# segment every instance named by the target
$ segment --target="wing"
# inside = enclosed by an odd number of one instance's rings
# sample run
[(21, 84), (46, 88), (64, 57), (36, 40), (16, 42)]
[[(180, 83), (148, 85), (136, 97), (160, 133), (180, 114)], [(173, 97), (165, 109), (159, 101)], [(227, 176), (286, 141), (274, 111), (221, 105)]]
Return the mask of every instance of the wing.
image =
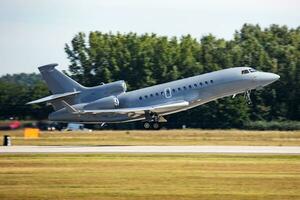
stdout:
[(170, 102), (162, 104), (157, 104), (157, 105), (141, 107), (129, 108), (112, 109), (94, 110), (88, 110), (78, 111), (73, 107), (71, 105), (65, 104), (66, 107), (69, 112), (77, 113), (75, 112), (77, 112), (81, 114), (93, 114), (108, 113), (112, 113), (129, 114), (127, 113), (136, 114), (144, 114), (146, 110), (147, 111), (158, 112), (158, 113), (175, 109), (180, 109), (189, 106), (189, 102), (185, 101), (178, 101), (174, 102)]

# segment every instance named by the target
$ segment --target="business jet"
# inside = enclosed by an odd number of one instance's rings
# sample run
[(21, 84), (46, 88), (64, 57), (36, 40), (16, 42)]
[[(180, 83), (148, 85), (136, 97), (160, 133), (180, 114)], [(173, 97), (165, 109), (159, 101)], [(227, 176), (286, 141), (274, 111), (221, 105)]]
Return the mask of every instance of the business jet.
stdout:
[(122, 80), (93, 87), (85, 87), (81, 85), (55, 68), (58, 64), (49, 64), (38, 68), (48, 87), (52, 93), (52, 95), (27, 103), (29, 104), (46, 102), (52, 105), (55, 111), (49, 114), (49, 120), (59, 122), (86, 123), (99, 124), (128, 122), (141, 120), (145, 129), (160, 129), (160, 122), (166, 122), (164, 116), (187, 110), (214, 100), (225, 97), (230, 96), (234, 98), (237, 94), (244, 93), (247, 102), (251, 102), (250, 95), (250, 91), (256, 89), (261, 88), (272, 83), (281, 77), (273, 73), (258, 71), (249, 67), (239, 67), (229, 68), (182, 79), (127, 92), (125, 81)]

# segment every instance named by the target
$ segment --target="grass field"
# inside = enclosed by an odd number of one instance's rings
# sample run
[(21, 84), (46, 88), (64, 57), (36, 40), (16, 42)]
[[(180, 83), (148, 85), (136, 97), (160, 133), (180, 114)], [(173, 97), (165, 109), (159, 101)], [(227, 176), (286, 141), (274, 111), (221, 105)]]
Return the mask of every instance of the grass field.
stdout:
[(95, 131), (91, 133), (85, 132), (41, 132), (41, 137), (38, 139), (23, 139), (23, 130), (0, 132), (1, 142), (4, 134), (8, 134), (12, 136), (12, 141), (13, 145), (95, 145), (172, 145), (260, 145), (289, 146), (293, 145), (300, 146), (300, 131), (256, 131), (234, 130), (208, 130), (186, 129), (184, 130), (171, 130), (149, 131)]
[(62, 199), (66, 200), (83, 199), (91, 200), (96, 199), (139, 199), (158, 199), (171, 200), (178, 199), (185, 200), (198, 199), (221, 199), (225, 200), (240, 199), (254, 199), (275, 200), (300, 199), (300, 156), (268, 155), (206, 155), (194, 154), (190, 155), (140, 154), (66, 154), (54, 154), (22, 155), (0, 155), (0, 199), (7, 200), (16, 199), (21, 200), (34, 199), (42, 200), (51, 199)]
[[(32, 200), (62, 199), (67, 200), (81, 199), (86, 200), (103, 199), (113, 200), (111, 199), (123, 200), (132, 199), (143, 200), (162, 199), (166, 200), (219, 199), (225, 200), (238, 199), (248, 200), (257, 199), (271, 200), (278, 199), (300, 199), (300, 155), (261, 155), (181, 154), (4, 154), (0, 154), (0, 200)], [(79, 132), (42, 132), (40, 139), (23, 139), (23, 131), (9, 131), (0, 133), (1, 139), (4, 134), (8, 134), (12, 136), (13, 145), (148, 145), (272, 145), (279, 146), (300, 145), (300, 131), (251, 131), (229, 130), (186, 130), (136, 131), (101, 131), (89, 133)]]

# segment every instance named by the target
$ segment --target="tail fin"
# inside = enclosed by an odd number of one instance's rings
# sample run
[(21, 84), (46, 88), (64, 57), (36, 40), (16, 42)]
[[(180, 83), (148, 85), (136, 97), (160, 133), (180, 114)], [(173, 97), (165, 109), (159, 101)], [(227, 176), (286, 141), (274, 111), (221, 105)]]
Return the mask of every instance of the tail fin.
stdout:
[(53, 94), (53, 95), (27, 103), (30, 104), (37, 103), (46, 102), (50, 103), (53, 106), (54, 110), (58, 110), (64, 108), (65, 106), (66, 105), (62, 102), (66, 102), (71, 105), (76, 104), (80, 102), (80, 92), (84, 90), (85, 88), (81, 85), (64, 74), (56, 69), (54, 68), (59, 64), (51, 64), (39, 67), (39, 70), (49, 89)]
[(54, 68), (59, 64), (49, 64), (47, 65), (41, 66), (40, 65), (39, 70), (49, 89), (53, 94), (57, 94), (69, 92), (78, 91), (82, 91), (84, 87), (72, 79), (56, 69)]

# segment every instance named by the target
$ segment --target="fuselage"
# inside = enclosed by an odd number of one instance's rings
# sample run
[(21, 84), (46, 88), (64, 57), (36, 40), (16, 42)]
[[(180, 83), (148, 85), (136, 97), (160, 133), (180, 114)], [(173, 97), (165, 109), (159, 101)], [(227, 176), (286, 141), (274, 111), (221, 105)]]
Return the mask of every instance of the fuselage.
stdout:
[[(162, 116), (186, 110), (220, 98), (237, 94), (254, 89), (263, 87), (279, 79), (278, 75), (271, 73), (257, 71), (248, 67), (238, 67), (234, 68), (230, 68), (204, 74), (178, 80), (136, 90), (127, 92), (123, 92), (117, 95), (116, 96), (119, 102), (118, 108), (132, 108), (149, 106), (179, 101), (185, 101), (189, 102), (189, 105), (183, 108), (175, 108), (162, 110), (158, 115)], [(108, 122), (112, 123), (117, 122), (125, 122), (145, 119), (145, 115), (137, 114), (102, 113), (83, 115), (75, 115), (70, 113), (64, 108), (49, 115), (49, 119), (55, 121), (68, 121), (90, 123)], [(76, 108), (81, 109), (87, 104), (85, 103), (81, 103), (75, 106)]]

